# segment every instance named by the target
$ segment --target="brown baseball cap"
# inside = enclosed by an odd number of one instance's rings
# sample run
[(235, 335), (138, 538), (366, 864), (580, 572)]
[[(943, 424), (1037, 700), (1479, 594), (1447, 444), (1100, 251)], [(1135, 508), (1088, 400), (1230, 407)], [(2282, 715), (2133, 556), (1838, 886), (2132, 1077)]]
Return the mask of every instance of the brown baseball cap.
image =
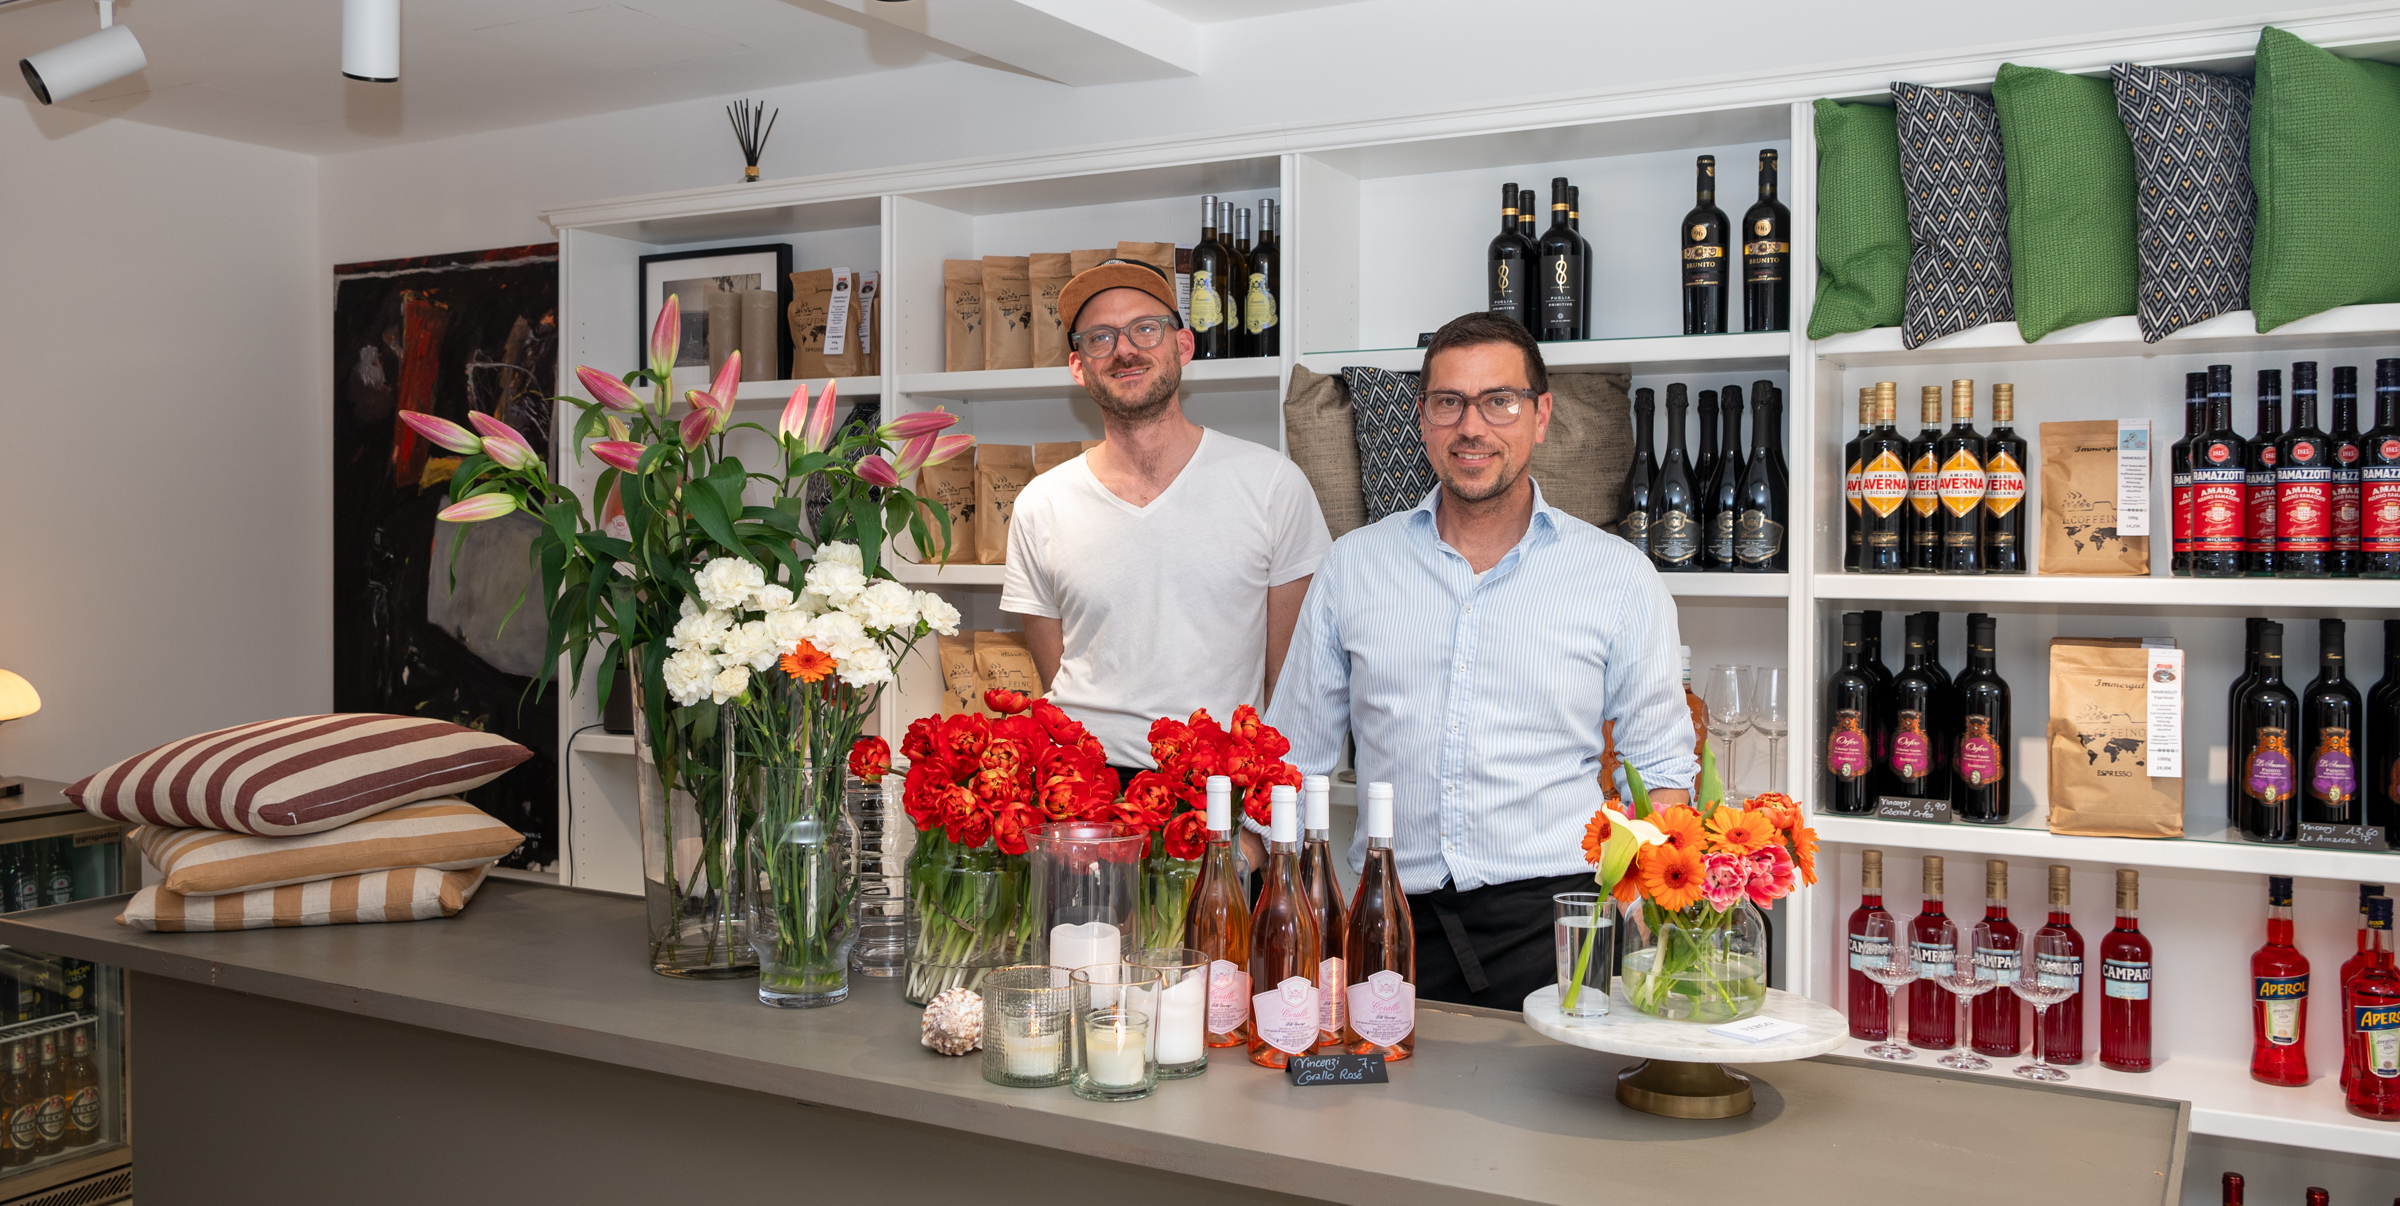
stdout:
[(1105, 261), (1074, 276), (1061, 290), (1058, 310), (1071, 334), (1074, 330), (1082, 309), (1091, 298), (1107, 289), (1130, 288), (1147, 294), (1160, 302), (1168, 315), (1177, 315), (1178, 307), (1173, 281), (1154, 265), (1145, 262), (1118, 258)]

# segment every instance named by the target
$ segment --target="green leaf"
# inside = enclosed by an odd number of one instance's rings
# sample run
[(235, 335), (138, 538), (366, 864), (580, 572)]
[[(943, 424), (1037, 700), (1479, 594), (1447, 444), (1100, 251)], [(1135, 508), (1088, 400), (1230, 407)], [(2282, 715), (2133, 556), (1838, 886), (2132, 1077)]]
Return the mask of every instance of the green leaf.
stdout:
[(741, 555), (741, 541), (735, 532), (728, 512), (721, 497), (706, 481), (688, 484), (683, 499), (686, 511), (707, 535), (731, 555)]
[(1639, 772), (1630, 762), (1622, 763), (1628, 786), (1628, 794), (1634, 807), (1633, 819), (1647, 819), (1651, 812), (1647, 791)]
[(878, 572), (885, 530), (881, 509), (868, 499), (853, 499), (850, 510), (855, 526), (856, 539), (860, 550), (863, 573), (871, 580)]
[(1695, 803), (1699, 811), (1705, 814), (1724, 799), (1724, 790), (1715, 758), (1712, 744), (1704, 741), (1702, 747), (1701, 763)]
[(652, 445), (644, 451), (637, 463), (637, 473), (647, 476), (656, 468), (660, 462), (675, 454), (677, 450), (673, 444), (659, 443)]

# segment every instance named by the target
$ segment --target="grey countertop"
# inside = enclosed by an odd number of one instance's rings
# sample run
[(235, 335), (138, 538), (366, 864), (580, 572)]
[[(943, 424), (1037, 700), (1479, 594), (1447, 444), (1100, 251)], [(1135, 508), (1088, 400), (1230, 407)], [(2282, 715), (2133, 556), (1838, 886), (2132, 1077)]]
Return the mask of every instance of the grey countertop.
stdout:
[(2188, 1108), (2178, 1102), (1867, 1064), (1833, 1057), (1756, 1067), (1755, 1112), (1724, 1121), (1670, 1120), (1627, 1110), (1613, 1100), (1613, 1074), (1630, 1061), (1541, 1039), (1511, 1013), (1421, 1006), (1415, 1057), (1391, 1066), (1390, 1084), (1297, 1089), (1232, 1049), (1214, 1052), (1210, 1072), (1132, 1103), (1093, 1104), (1060, 1089), (1014, 1091), (981, 1080), (978, 1057), (943, 1058), (918, 1044), (918, 1015), (890, 980), (854, 979), (852, 1000), (831, 1008), (795, 1012), (758, 1006), (753, 981), (677, 982), (648, 971), (638, 899), (492, 880), (459, 917), (433, 922), (198, 934), (148, 934), (114, 925), (121, 897), (0, 917), (0, 942), (260, 996), (1307, 1197), (1354, 1203), (1672, 1203), (1740, 1201), (1855, 1203), (1921, 1200), (1937, 1181), (1947, 1202), (2173, 1203), (2179, 1188)]

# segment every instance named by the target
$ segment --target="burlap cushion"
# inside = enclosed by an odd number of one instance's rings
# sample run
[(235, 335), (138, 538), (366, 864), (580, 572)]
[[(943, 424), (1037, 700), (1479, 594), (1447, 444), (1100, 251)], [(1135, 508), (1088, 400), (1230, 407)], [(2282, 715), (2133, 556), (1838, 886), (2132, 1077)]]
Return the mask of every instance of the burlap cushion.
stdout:
[(1284, 404), (1287, 454), (1310, 482), (1332, 539), (1366, 524), (1366, 512), (1360, 484), (1360, 459), (1349, 399), (1339, 376), (1319, 374), (1295, 365)]
[(1529, 468), (1548, 503), (1584, 521), (1609, 530), (1620, 519), (1621, 496), (1634, 456), (1626, 373), (1554, 373), (1548, 378), (1554, 406), (1546, 440), (1535, 447)]

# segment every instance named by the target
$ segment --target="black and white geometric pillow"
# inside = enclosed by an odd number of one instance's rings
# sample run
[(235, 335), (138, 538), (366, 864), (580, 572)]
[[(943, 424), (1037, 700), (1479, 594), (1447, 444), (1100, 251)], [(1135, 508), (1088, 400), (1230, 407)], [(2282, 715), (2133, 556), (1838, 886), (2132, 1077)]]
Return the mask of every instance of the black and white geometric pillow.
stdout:
[(1988, 96), (1895, 82), (1892, 92), (1897, 112), (1900, 163), (1912, 249), (1904, 296), (1903, 337), (1907, 348), (1986, 323), (2014, 320), (2002, 147), (1996, 109)]
[(1360, 479), (1368, 524), (1418, 506), (1437, 483), (1425, 452), (1416, 418), (1418, 374), (1361, 367), (1344, 367), (1341, 374), (1351, 402), (1360, 466)]
[(2140, 289), (2137, 317), (2146, 342), (2155, 343), (2179, 328), (2246, 307), (2256, 202), (2250, 171), (2251, 80), (2210, 73), (2119, 64), (2111, 68), (2119, 114), (2134, 149), (2138, 187), (2137, 210)]

